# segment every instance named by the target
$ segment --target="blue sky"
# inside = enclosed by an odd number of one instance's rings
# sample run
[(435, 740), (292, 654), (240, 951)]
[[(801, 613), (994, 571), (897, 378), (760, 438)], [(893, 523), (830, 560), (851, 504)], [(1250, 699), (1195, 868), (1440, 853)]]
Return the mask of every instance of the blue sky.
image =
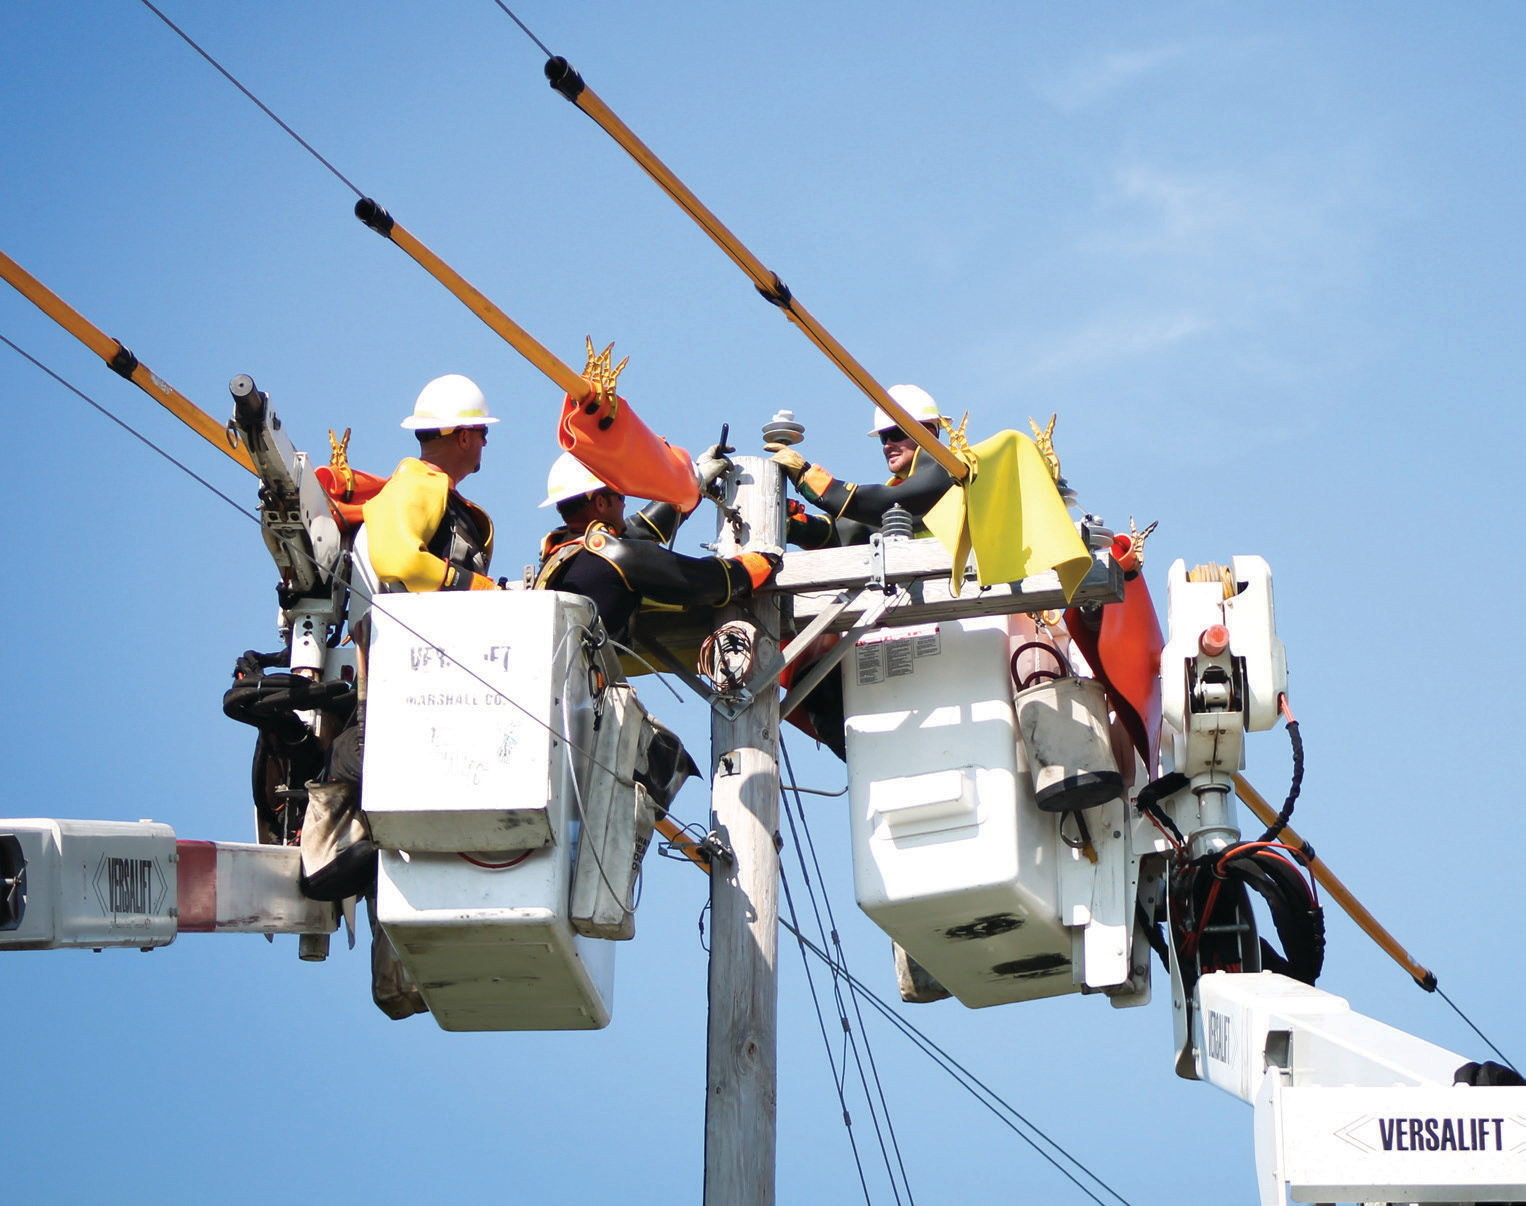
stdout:
[[(1295, 826), (1509, 1056), (1526, 1059), (1520, 1016), (1523, 891), (1517, 850), (1521, 563), (1503, 552), (1520, 499), (1523, 224), (1519, 6), (1124, 4), (526, 4), (517, 10), (882, 382), (915, 381), (982, 435), (1058, 411), (1057, 447), (1085, 506), (1117, 524), (1159, 519), (1145, 571), (1163, 605), (1165, 567), (1258, 552), (1270, 561), (1309, 767)], [(292, 939), (189, 936), (156, 953), (8, 955), (0, 1011), (7, 1052), (0, 1157), (16, 1200), (455, 1200), (698, 1202), (702, 1139), (705, 964), (697, 927), (706, 884), (684, 864), (650, 861), (637, 940), (620, 952), (614, 1025), (600, 1034), (444, 1035), (426, 1019), (391, 1024), (370, 1005), (364, 948), (301, 965)], [(0, 11), (0, 247), (203, 407), (222, 417), (228, 378), (246, 371), (272, 396), (297, 444), (322, 453), (327, 428), (353, 427), (353, 462), (386, 473), (410, 447), (397, 423), (433, 375), (468, 373), (504, 417), (468, 490), (499, 523), (499, 574), (534, 559), (558, 393), (412, 263), (351, 217), (352, 195), (138, 3), (12, 1)], [(850, 481), (879, 475), (866, 403), (594, 125), (545, 87), (539, 52), (492, 3), (167, 3), (164, 10), (351, 179), (576, 368), (585, 333), (632, 358), (621, 388), (656, 429), (697, 449), (726, 422), (744, 438), (786, 405), (808, 426), (805, 451)], [(274, 645), (274, 574), (255, 527), (1, 346), (0, 392), (14, 456), (0, 486), (7, 512), (5, 814), (165, 820), (183, 837), (249, 841), (248, 733), (217, 706), (237, 653)], [(1080, 996), (974, 1012), (949, 1002), (904, 1013), (1135, 1203), (1245, 1200), (1253, 1193), (1250, 1108), (1171, 1074), (1169, 990), (1157, 974), (1155, 1003), (1129, 1012)], [(887, 1027), (868, 1021), (915, 1200), (1086, 1201)], [(796, 950), (780, 952), (779, 1201), (862, 1201)], [(252, 505), (250, 481), (6, 288), (0, 331), (228, 492)], [(1371, 1015), (1477, 1059), (1488, 1053), (1457, 1018), (1333, 914), (1324, 986)], [(818, 798), (808, 812), (853, 970), (893, 996), (888, 943), (853, 907), (844, 806)], [(1284, 793), (1290, 756), (1280, 731), (1251, 739), (1248, 775), (1271, 798)], [(892, 1201), (862, 1103), (850, 1101), (873, 1202)], [(704, 750), (704, 715), (651, 687), (647, 702)], [(841, 766), (797, 740), (791, 751), (805, 784), (835, 790)], [(707, 802), (692, 786), (675, 811), (699, 821)]]

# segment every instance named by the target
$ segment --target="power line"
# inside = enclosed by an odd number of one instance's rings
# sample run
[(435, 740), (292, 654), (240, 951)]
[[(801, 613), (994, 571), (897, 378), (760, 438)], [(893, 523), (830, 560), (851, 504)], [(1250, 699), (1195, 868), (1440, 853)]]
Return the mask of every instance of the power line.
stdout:
[(1438, 987), (1436, 992), (1499, 1058), (1513, 1071), (1518, 1071), (1514, 1064), (1503, 1053), (1467, 1016), (1451, 999), (1447, 994)]
[(259, 108), (344, 184), (360, 199), (365, 195), (331, 163), (287, 124), (205, 50), (149, 0), (140, 0), (145, 6)]
[(260, 522), (257, 514), (246, 509), (183, 463), (80, 390), (2, 334), (0, 340), (25, 359), (170, 463), (234, 508), (238, 513), (255, 522)]
[[(827, 942), (827, 934), (816, 899), (816, 889), (805, 863), (805, 855), (796, 830), (795, 811), (800, 813), (800, 827), (804, 832), (829, 922), (831, 939), (838, 961), (846, 968), (846, 955), (842, 948), (834, 914), (796, 785), (791, 761), (781, 733), (780, 747), (790, 789), (796, 791), (795, 810), (791, 809), (788, 797), (781, 786), (785, 812), (823, 945)], [(852, 998), (859, 1033), (862, 1037), (865, 1052), (899, 1172), (909, 1203), (914, 1200), (870, 1040), (856, 998)], [(833, 990), (845, 1036), (845, 1043), (850, 1043), (876, 1131), (879, 1137), (878, 1118), (847, 1016), (839, 983), (834, 974)], [(899, 1192), (895, 1190), (895, 1172), (890, 1168), (889, 1154), (884, 1152), (884, 1138), (880, 1136), (881, 1148), (886, 1160), (886, 1170), (899, 1202)]]
[(832, 957), (788, 923), (780, 921), (810, 952), (830, 966), (847, 981), (851, 988), (916, 1044), (1021, 1139), (1090, 1198), (1101, 1206), (1106, 1205), (1032, 1137), (1013, 1122), (1019, 1122), (1124, 1206), (1130, 1206), (1127, 1199), (1109, 1186), (1085, 1165), (918, 1029), (902, 1017), (866, 985), (833, 961)]
[(555, 57), (552, 53), (528, 27), (501, 0), (494, 0), (498, 7), (518, 25), (521, 30), (533, 41), (548, 58)]
[[(586, 757), (591, 763), (627, 786), (631, 781), (595, 757), (592, 751), (578, 745), (518, 702), (499, 684), (492, 683), (458, 659), (451, 657), (447, 650), (381, 605), (378, 596), (370, 596), (370, 606), (449, 661), (484, 688), (502, 696), (511, 706), (559, 741), (566, 741), (569, 747)], [(0, 334), (0, 340), (34, 365), (218, 497), (240, 514), (256, 523), (260, 523), (258, 515), (246, 510), (235, 501), (133, 428), (127, 423), (7, 338)], [(325, 572), (304, 548), (278, 533), (271, 533), (292, 554), (306, 559), (321, 575)]]

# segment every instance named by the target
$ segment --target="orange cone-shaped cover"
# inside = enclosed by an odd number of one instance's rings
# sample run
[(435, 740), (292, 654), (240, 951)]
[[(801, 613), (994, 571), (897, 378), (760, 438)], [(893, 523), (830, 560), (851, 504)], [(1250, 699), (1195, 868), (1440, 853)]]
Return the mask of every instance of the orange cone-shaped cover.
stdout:
[(587, 364), (582, 377), (587, 387), (581, 396), (566, 394), (558, 430), (559, 445), (609, 487), (625, 495), (671, 503), (687, 514), (699, 503), (700, 487), (686, 450), (672, 446), (649, 430), (623, 398), (616, 395), (616, 383), (629, 358), (612, 365), (613, 342), (597, 354), (590, 338), (586, 338)]
[(317, 480), (325, 491), (344, 531), (354, 531), (363, 521), (363, 506), (384, 487), (389, 479), (361, 471), (349, 471), (349, 480), (330, 466), (319, 466), (314, 472)]
[(581, 402), (566, 395), (558, 431), (559, 445), (613, 490), (629, 496), (671, 503), (687, 514), (698, 504), (701, 492), (687, 451), (671, 445), (651, 431), (623, 398), (613, 395), (601, 399), (597, 395)]

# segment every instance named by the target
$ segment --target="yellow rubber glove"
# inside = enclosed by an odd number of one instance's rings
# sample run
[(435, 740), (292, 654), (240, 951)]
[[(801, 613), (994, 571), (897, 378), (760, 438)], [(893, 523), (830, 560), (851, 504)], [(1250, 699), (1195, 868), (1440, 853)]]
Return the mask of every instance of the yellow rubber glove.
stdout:
[(765, 451), (773, 452), (772, 461), (779, 465), (791, 482), (797, 485), (810, 464), (804, 457), (789, 446), (773, 443), (769, 443), (764, 445)]

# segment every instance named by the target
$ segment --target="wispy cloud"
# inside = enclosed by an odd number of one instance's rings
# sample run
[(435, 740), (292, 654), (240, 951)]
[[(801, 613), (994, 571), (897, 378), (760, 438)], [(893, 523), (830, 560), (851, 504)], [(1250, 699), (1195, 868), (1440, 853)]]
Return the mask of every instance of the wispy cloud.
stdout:
[(1056, 323), (1024, 357), (1032, 376), (1045, 376), (1095, 369), (1142, 358), (1212, 336), (1265, 328), (1269, 321), (1308, 323), (1359, 288), (1378, 191), (1358, 156), (1312, 152), (1269, 156), (1233, 167), (1185, 170), (1131, 157), (1099, 184), (1090, 211), (1076, 217), (1068, 246), (1056, 253), (1071, 275), (1068, 297), (1086, 310), (1066, 320), (1064, 299), (1054, 309)]
[(1102, 317), (1048, 341), (1030, 368), (1036, 374), (1062, 373), (1070, 369), (1144, 355), (1182, 342), (1211, 329), (1212, 323), (1203, 315), (1188, 311), (1174, 313), (1148, 314), (1119, 314)]
[(1208, 33), (1087, 51), (1055, 67), (1034, 86), (1046, 102), (1067, 116), (1055, 126), (1066, 140), (1068, 167), (1085, 164), (1092, 188), (1077, 187), (1071, 212), (1054, 224), (1023, 265), (1024, 278), (1051, 280), (1041, 311), (1025, 313), (1023, 333), (1001, 341), (999, 353), (1014, 357), (1029, 380), (1130, 371), (1154, 358), (1208, 355), (1258, 376), (1308, 368), (1303, 361), (1285, 364), (1291, 344), (1334, 352), (1317, 337), (1322, 324), (1345, 319), (1361, 299), (1373, 246), (1405, 203), (1386, 176), (1382, 146), (1366, 127), (1329, 123), (1317, 97), (1305, 105), (1282, 79), (1268, 84), (1267, 64), (1288, 59), (1273, 34), (1225, 39)]
[(1039, 82), (1038, 92), (1062, 111), (1072, 112), (1091, 107), (1130, 87), (1141, 80), (1184, 60), (1193, 52), (1194, 46), (1187, 42), (1175, 42), (1148, 48), (1107, 52), (1074, 65), (1067, 70)]

